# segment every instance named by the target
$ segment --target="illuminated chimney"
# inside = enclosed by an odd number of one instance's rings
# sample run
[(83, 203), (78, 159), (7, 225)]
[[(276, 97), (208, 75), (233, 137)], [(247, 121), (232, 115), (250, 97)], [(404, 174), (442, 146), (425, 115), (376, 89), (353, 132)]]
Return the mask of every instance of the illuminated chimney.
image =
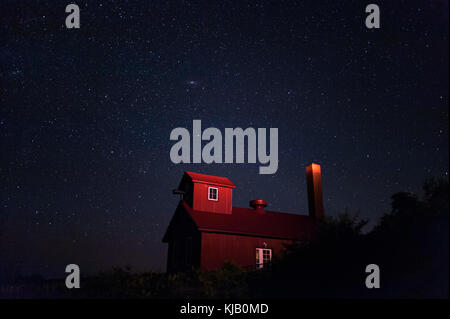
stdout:
[(309, 212), (309, 216), (318, 220), (322, 220), (324, 216), (323, 199), (322, 192), (321, 169), (319, 164), (312, 163), (306, 167), (307, 182), (308, 200)]

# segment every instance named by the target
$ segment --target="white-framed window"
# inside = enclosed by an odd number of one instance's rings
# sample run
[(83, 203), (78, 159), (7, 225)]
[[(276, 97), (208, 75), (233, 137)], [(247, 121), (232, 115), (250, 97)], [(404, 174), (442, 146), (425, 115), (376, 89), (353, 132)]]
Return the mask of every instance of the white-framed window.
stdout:
[(272, 249), (264, 248), (256, 248), (256, 268), (264, 268), (264, 266), (270, 263), (272, 259)]
[(212, 187), (208, 187), (208, 198), (209, 200), (218, 201), (218, 188)]

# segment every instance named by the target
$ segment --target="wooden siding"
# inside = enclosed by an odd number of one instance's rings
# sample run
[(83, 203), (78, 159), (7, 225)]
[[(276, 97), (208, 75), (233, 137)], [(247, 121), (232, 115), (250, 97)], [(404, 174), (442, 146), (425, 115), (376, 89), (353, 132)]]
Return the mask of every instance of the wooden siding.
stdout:
[[(214, 213), (219, 213), (232, 214), (232, 188), (226, 187), (217, 186), (201, 183), (194, 183), (193, 204), (193, 209), (198, 211), (202, 211)], [(208, 199), (208, 187), (214, 187), (218, 189), (218, 201)]]
[[(284, 244), (293, 243), (289, 240), (276, 239), (228, 234), (201, 232), (201, 252), (200, 263), (202, 268), (210, 270), (220, 268), (225, 261), (230, 261), (244, 267), (251, 267), (256, 266), (256, 248), (268, 248), (272, 249), (272, 253), (274, 257), (280, 254), (280, 253), (284, 248)], [(263, 244), (266, 243), (266, 247)]]

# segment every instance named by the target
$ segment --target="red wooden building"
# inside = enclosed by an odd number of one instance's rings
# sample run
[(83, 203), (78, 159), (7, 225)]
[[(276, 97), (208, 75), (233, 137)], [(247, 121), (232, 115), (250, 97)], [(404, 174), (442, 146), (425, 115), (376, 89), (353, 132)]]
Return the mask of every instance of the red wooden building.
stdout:
[(163, 241), (169, 244), (168, 253), (167, 272), (174, 272), (184, 270), (193, 266), (208, 269), (217, 269), (226, 261), (231, 261), (245, 267), (262, 267), (283, 250), (285, 244), (297, 241), (308, 241), (313, 235), (315, 226), (324, 216), (322, 193), (320, 164), (310, 164), (306, 169), (309, 209), (309, 216), (277, 212), (266, 210), (267, 203), (263, 200), (252, 200), (250, 204), (251, 208), (232, 207), (232, 193), (235, 186), (228, 178), (189, 172), (185, 173), (175, 194), (180, 194), (182, 198), (164, 236)]

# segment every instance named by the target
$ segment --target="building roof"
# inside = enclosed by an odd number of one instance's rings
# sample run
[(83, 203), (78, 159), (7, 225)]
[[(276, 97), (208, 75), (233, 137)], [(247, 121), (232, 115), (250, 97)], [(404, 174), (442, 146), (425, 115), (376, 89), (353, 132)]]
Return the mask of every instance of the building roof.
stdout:
[[(246, 235), (251, 236), (296, 240), (305, 240), (310, 238), (315, 224), (313, 219), (309, 216), (269, 211), (266, 210), (260, 211), (250, 208), (246, 208), (232, 207), (232, 214), (227, 214), (198, 211), (193, 210), (186, 202), (181, 201), (178, 208), (184, 211), (191, 217), (198, 231)], [(162, 241), (167, 242), (169, 233), (170, 226)]]
[(221, 177), (217, 176), (209, 175), (198, 173), (188, 171), (184, 172), (191, 178), (193, 182), (204, 183), (219, 186), (235, 188), (235, 184), (225, 177)]

